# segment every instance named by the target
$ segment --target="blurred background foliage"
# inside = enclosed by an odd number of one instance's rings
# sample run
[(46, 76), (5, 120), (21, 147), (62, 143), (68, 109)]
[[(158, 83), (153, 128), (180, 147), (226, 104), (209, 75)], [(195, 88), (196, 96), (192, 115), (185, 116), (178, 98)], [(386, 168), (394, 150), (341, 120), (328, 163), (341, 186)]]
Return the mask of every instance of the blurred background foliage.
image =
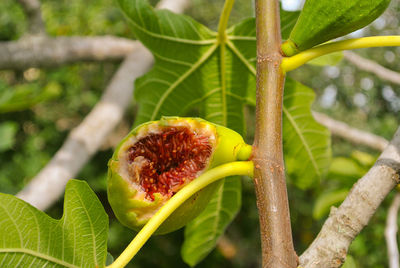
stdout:
[[(62, 144), (71, 129), (78, 125), (99, 99), (119, 63), (84, 63), (49, 69), (32, 68), (22, 71), (0, 71), (0, 192), (15, 194), (47, 163)], [(291, 73), (290, 76), (314, 89), (318, 96), (313, 108), (356, 127), (390, 139), (400, 122), (400, 93), (399, 86), (380, 79), (372, 74), (361, 71), (344, 59), (334, 66), (307, 65)], [(334, 136), (332, 141), (334, 158), (328, 175), (321, 183), (304, 192), (293, 185), (288, 185), (295, 248), (299, 254), (304, 251), (317, 234), (328, 214), (331, 205), (339, 205), (355, 181), (365, 173), (374, 162), (379, 153), (368, 148), (351, 144)], [(134, 38), (128, 25), (113, 0), (86, 1), (82, 0), (41, 0), (43, 14), (48, 34), (52, 36), (63, 36), (82, 35), (86, 36), (111, 35)], [(198, 267), (261, 267), (258, 216), (252, 182), (245, 178), (243, 182), (243, 203), (241, 212), (227, 230), (226, 237), (232, 244), (222, 243)], [(114, 256), (118, 255), (129, 242), (135, 233), (120, 225), (115, 219), (107, 201), (105, 185), (107, 163), (116, 139), (108, 139), (102, 148), (78, 175), (78, 179), (85, 179), (96, 192), (110, 216), (109, 252)], [(387, 211), (393, 195), (389, 195), (368, 225), (350, 246), (351, 257), (345, 267), (387, 267), (387, 254), (383, 236)], [(152, 238), (139, 253), (129, 267), (186, 267), (179, 255), (183, 236), (182, 230), (171, 234)], [(25, 16), (16, 0), (1, 0), (0, 5), (0, 42), (20, 39), (28, 26)], [(389, 10), (369, 27), (355, 32), (352, 36), (381, 35), (399, 35), (400, 2), (393, 0)], [(186, 13), (213, 29), (217, 26), (219, 13), (223, 4), (223, 0), (193, 0)], [(392, 70), (400, 70), (400, 48), (370, 48), (356, 51), (361, 55), (373, 60)], [(254, 3), (244, 0), (237, 0), (231, 18), (231, 24), (253, 15)], [(134, 103), (117, 130), (123, 136), (134, 120), (135, 109)], [(50, 216), (60, 217), (62, 213), (62, 200), (49, 209)], [(248, 122), (254, 122), (254, 108), (248, 108)], [(248, 142), (252, 142), (253, 124), (248, 124)], [(285, 7), (293, 7), (299, 4), (294, 1), (287, 1)]]

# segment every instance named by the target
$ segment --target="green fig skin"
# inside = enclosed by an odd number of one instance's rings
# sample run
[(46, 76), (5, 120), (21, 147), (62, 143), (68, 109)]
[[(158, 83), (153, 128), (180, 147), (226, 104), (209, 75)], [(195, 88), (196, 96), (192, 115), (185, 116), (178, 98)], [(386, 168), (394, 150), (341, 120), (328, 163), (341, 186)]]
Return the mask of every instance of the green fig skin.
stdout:
[[(134, 129), (120, 142), (108, 164), (109, 168), (108, 172), (107, 187), (108, 199), (116, 217), (122, 224), (138, 232), (156, 212), (167, 200), (159, 193), (154, 193), (154, 200), (147, 199), (143, 190), (140, 190), (138, 186), (133, 186), (131, 181), (122, 175), (124, 173), (121, 168), (123, 165), (120, 159), (122, 159), (123, 151), (128, 149), (132, 144), (131, 140), (138, 136), (144, 135), (151, 129), (158, 126), (177, 126), (181, 124), (189, 125), (195, 128), (207, 129), (204, 131), (209, 131), (215, 136), (213, 152), (209, 159), (209, 163), (203, 171), (225, 163), (234, 161), (249, 157), (249, 147), (240, 135), (234, 131), (225, 127), (210, 123), (202, 119), (198, 118), (163, 117), (160, 121), (151, 121), (138, 126)], [(218, 181), (199, 191), (178, 208), (157, 230), (155, 234), (165, 234), (176, 230), (182, 227), (192, 220), (203, 211), (214, 193), (218, 188), (222, 181)]]
[(300, 52), (338, 37), (343, 36), (356, 30), (360, 29), (369, 24), (382, 14), (389, 5), (390, 0), (306, 0), (302, 11), (287, 41), (282, 44), (281, 49), (284, 55), (288, 56), (292, 56)]

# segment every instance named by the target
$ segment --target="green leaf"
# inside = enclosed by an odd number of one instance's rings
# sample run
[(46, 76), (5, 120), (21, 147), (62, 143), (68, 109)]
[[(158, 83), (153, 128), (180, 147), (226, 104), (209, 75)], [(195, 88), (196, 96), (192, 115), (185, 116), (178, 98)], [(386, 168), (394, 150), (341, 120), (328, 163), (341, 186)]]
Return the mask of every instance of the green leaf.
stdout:
[(3, 218), (0, 222), (0, 267), (83, 267), (105, 267), (107, 252), (108, 218), (98, 198), (85, 181), (71, 180), (66, 187), (64, 206), (64, 215), (60, 220), (56, 220), (23, 201), (11, 195), (0, 193), (0, 214)]
[(16, 123), (11, 121), (7, 121), (9, 122), (4, 122), (0, 124), (0, 152), (2, 152), (12, 148), (15, 142), (15, 137), (18, 127)]
[(281, 35), (283, 40), (284, 40), (288, 39), (291, 31), (296, 23), (298, 18), (300, 14), (300, 11), (290, 12), (292, 11), (286, 11), (282, 9), (280, 10), (281, 26)]
[(358, 267), (356, 263), (356, 262), (352, 256), (348, 254), (346, 257), (345, 263), (343, 264), (342, 268), (356, 268)]
[(336, 52), (324, 55), (320, 57), (318, 57), (308, 62), (307, 64), (318, 66), (324, 66), (328, 65), (333, 66), (338, 64), (343, 58), (343, 52), (339, 51), (341, 52)]
[(349, 191), (346, 189), (339, 189), (341, 190), (330, 191), (332, 192), (322, 193), (317, 199), (313, 209), (313, 218), (318, 220), (325, 216), (329, 213), (331, 207), (340, 203), (345, 199)]
[(335, 157), (332, 161), (332, 163), (329, 170), (329, 177), (345, 180), (349, 180), (354, 181), (354, 179), (357, 179), (363, 176), (368, 169), (366, 169), (360, 166), (357, 162), (357, 161), (351, 158), (341, 157)]
[(114, 257), (108, 252), (107, 251), (106, 264), (107, 265), (111, 265), (114, 261)]
[(331, 158), (330, 133), (326, 128), (315, 121), (311, 113), (311, 106), (315, 97), (315, 93), (309, 88), (291, 79), (287, 79), (285, 86), (285, 92), (283, 104), (283, 139), (284, 153), (287, 171), (292, 182), (298, 187), (302, 189), (306, 189), (312, 187), (322, 177), (326, 174), (329, 168)]
[(366, 168), (367, 169), (366, 171), (370, 169), (377, 159), (376, 155), (375, 157), (368, 153), (356, 150), (351, 153), (351, 157), (358, 162), (361, 166)]
[(221, 186), (214, 197), (210, 202), (204, 212), (187, 226), (185, 230), (185, 240), (182, 249), (182, 256), (185, 262), (191, 266), (194, 266), (207, 256), (212, 249), (214, 248), (218, 238), (223, 234), (227, 226), (236, 215), (237, 209), (241, 204), (241, 186), (240, 177), (228, 178)]
[[(200, 24), (187, 16), (174, 14), (166, 10), (154, 10), (145, 0), (119, 0), (119, 4), (131, 22), (135, 35), (153, 54), (155, 58), (155, 64), (151, 71), (136, 81), (135, 88), (135, 98), (139, 107), (135, 125), (169, 115), (178, 116), (185, 115), (195, 108), (205, 120), (227, 126), (242, 134), (246, 131), (243, 113), (244, 106), (250, 101), (249, 97), (255, 94), (255, 73), (256, 51), (255, 22), (254, 18), (247, 19), (226, 31), (226, 39), (218, 37), (217, 33)], [(220, 189), (204, 212), (192, 223), (187, 227), (186, 236), (183, 252), (183, 258), (193, 265), (207, 255), (215, 246), (216, 241), (236, 214), (240, 207), (240, 180), (236, 178), (236, 182), (223, 182)], [(215, 227), (208, 235), (209, 243), (202, 244), (201, 248), (197, 247), (199, 254), (190, 250), (195, 246), (192, 241), (208, 228), (202, 225), (197, 228), (191, 227), (197, 221), (205, 221)], [(287, 24), (285, 30), (290, 31), (292, 24), (292, 19), (284, 20)], [(214, 204), (220, 204), (216, 209)], [(192, 257), (186, 254), (194, 254)]]
[(13, 88), (9, 88), (4, 84), (0, 84), (0, 113), (4, 113), (24, 110), (29, 108), (39, 103), (59, 96), (61, 92), (61, 88), (59, 84), (54, 82), (51, 82), (42, 88), (39, 84), (24, 84), (18, 85)]

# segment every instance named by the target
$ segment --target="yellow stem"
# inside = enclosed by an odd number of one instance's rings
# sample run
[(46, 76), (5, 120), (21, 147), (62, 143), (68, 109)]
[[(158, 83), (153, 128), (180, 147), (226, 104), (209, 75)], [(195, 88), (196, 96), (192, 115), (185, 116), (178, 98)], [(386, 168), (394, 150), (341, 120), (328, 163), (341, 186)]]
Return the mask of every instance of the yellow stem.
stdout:
[(334, 52), (345, 50), (364, 48), (371, 47), (394, 46), (400, 46), (400, 36), (374, 36), (372, 37), (366, 37), (346, 40), (323, 44), (313, 48), (306, 50), (295, 55), (290, 57), (283, 58), (281, 65), (282, 71), (287, 72), (293, 70), (301, 66), (311, 60), (318, 57)]
[(107, 266), (109, 268), (117, 268), (125, 267), (150, 237), (165, 220), (182, 204), (195, 193), (210, 184), (225, 177), (236, 175), (242, 175), (253, 176), (253, 170), (254, 166), (252, 161), (238, 161), (221, 165), (212, 169), (207, 171), (194, 180), (179, 191), (168, 201), (159, 210), (146, 224), (134, 238), (128, 246), (122, 253), (111, 265)]
[(234, 2), (234, 0), (226, 0), (224, 4), (223, 10), (220, 17), (218, 28), (218, 37), (220, 42), (224, 43), (226, 38), (226, 30), (229, 18)]

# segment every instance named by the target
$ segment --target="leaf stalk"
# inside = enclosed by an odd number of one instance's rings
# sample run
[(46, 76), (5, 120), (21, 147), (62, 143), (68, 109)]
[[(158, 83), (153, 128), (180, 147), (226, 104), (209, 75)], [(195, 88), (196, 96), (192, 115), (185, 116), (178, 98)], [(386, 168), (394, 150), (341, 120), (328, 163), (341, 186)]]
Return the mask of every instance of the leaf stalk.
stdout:
[(225, 43), (226, 41), (226, 30), (228, 23), (229, 18), (234, 2), (234, 0), (226, 0), (224, 4), (223, 10), (220, 17), (218, 28), (218, 38), (220, 43)]
[(331, 53), (339, 51), (355, 49), (364, 48), (375, 47), (396, 46), (400, 46), (400, 36), (373, 36), (371, 37), (365, 37), (346, 40), (327, 43), (317, 46), (299, 53), (293, 56), (283, 58), (281, 65), (283, 72), (287, 72), (295, 69), (303, 65), (309, 61), (315, 58)]
[(223, 113), (223, 120), (222, 125), (227, 126), (227, 109), (226, 90), (227, 86), (226, 85), (226, 61), (225, 57), (226, 51), (226, 45), (227, 37), (226, 30), (229, 18), (234, 2), (234, 0), (226, 0), (224, 4), (223, 10), (221, 14), (218, 29), (218, 38), (220, 58), (220, 65), (221, 73), (220, 77), (221, 83), (222, 101)]

